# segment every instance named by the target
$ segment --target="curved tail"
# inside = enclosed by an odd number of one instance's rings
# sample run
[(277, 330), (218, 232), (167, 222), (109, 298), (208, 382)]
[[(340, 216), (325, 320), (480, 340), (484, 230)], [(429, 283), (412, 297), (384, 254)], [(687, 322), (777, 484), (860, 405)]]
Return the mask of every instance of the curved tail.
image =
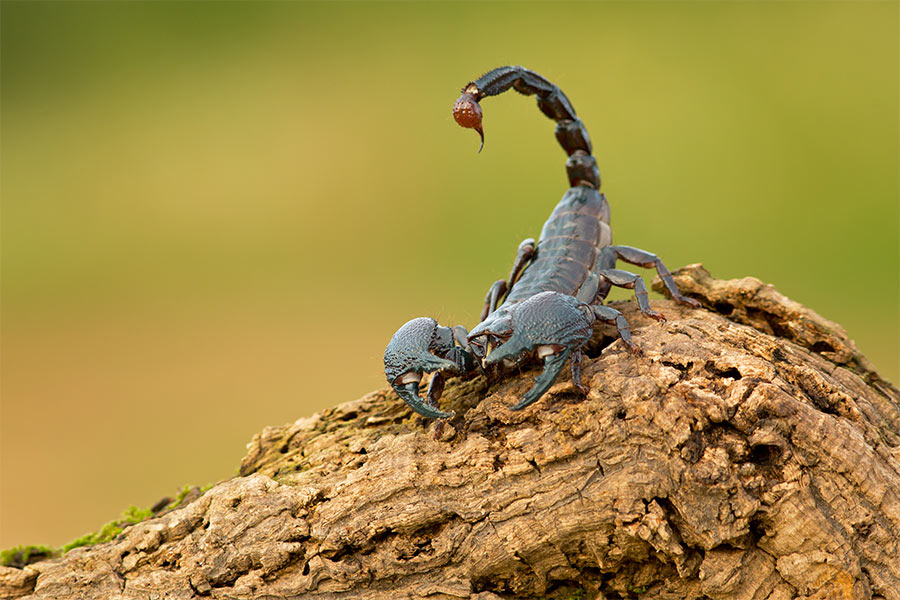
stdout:
[(568, 155), (566, 167), (570, 185), (574, 187), (580, 183), (586, 183), (598, 190), (601, 184), (600, 176), (596, 161), (592, 155), (592, 147), (588, 133), (565, 94), (558, 87), (541, 76), (521, 66), (504, 66), (492, 70), (466, 85), (454, 106), (453, 113), (455, 119), (460, 126), (475, 129), (481, 137), (482, 147), (484, 143), (481, 108), (478, 102), (484, 97), (497, 95), (513, 87), (520, 93), (526, 95), (537, 95), (537, 105), (545, 115), (557, 122), (556, 138)]

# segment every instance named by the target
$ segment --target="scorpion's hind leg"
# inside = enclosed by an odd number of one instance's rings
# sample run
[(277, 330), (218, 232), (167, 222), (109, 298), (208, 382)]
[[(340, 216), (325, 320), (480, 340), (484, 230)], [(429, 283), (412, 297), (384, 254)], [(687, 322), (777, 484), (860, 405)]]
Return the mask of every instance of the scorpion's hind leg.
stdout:
[(598, 255), (590, 272), (576, 294), (577, 300), (590, 305), (601, 304), (608, 294), (611, 285), (634, 290), (638, 306), (644, 315), (665, 323), (665, 317), (650, 307), (647, 290), (642, 278), (638, 275), (630, 272), (614, 268), (617, 256), (614, 252), (610, 250), (611, 246), (605, 246)]
[(616, 254), (616, 258), (625, 262), (646, 268), (655, 268), (671, 297), (676, 301), (694, 308), (698, 308), (702, 305), (695, 299), (685, 296), (680, 293), (670, 272), (657, 255), (640, 249), (628, 246), (609, 246), (603, 250)]
[(635, 295), (639, 308), (644, 315), (654, 319), (662, 323), (666, 321), (665, 317), (661, 314), (651, 309), (648, 298), (648, 292), (641, 276), (627, 271), (616, 269), (603, 269), (598, 271), (598, 275), (613, 285), (634, 290)]
[(620, 337), (624, 343), (633, 354), (637, 355), (641, 354), (641, 350), (632, 340), (630, 328), (627, 321), (619, 311), (611, 307), (599, 304), (591, 306), (594, 315), (598, 320), (615, 325)]

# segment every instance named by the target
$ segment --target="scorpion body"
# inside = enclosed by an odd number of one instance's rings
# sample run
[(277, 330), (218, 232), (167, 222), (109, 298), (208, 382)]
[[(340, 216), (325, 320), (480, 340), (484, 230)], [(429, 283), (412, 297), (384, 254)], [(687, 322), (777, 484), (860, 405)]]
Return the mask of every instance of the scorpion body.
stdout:
[[(571, 356), (572, 382), (586, 394), (580, 375), (581, 349), (591, 337), (593, 324), (597, 319), (615, 324), (622, 340), (637, 355), (640, 349), (632, 342), (629, 326), (619, 311), (602, 304), (612, 285), (633, 289), (641, 312), (663, 323), (665, 317), (650, 308), (646, 288), (640, 276), (614, 267), (618, 259), (644, 267), (655, 267), (673, 299), (694, 307), (700, 304), (680, 294), (668, 270), (656, 255), (636, 248), (612, 245), (609, 204), (599, 189), (601, 180), (588, 133), (562, 90), (534, 72), (518, 66), (496, 68), (465, 86), (452, 114), (461, 126), (476, 129), (484, 145), (480, 100), (513, 88), (525, 95), (537, 95), (540, 111), (556, 122), (556, 138), (568, 156), (566, 168), (570, 186), (543, 227), (538, 243), (529, 238), (520, 243), (509, 279), (497, 280), (487, 292), (480, 322), (470, 333), (460, 326), (447, 329), (428, 317), (411, 320), (397, 331), (385, 351), (385, 372), (391, 386), (416, 412), (435, 419), (454, 416), (436, 407), (444, 386), (443, 372), (468, 373), (478, 365), (514, 364), (533, 354), (544, 360), (544, 370), (513, 411), (535, 402), (549, 389)], [(418, 384), (424, 372), (435, 371), (424, 403), (418, 394)]]

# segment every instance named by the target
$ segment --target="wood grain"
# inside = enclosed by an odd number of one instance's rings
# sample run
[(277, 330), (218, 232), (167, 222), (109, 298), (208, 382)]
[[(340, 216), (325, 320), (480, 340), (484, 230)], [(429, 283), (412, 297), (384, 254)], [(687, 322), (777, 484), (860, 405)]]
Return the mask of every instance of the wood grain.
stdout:
[(661, 299), (653, 305), (670, 319), (662, 326), (642, 317), (631, 302), (615, 303), (631, 323), (644, 356), (633, 357), (609, 329), (598, 329), (583, 367), (592, 391), (584, 398), (565, 376), (538, 403), (519, 413), (507, 410), (528, 388), (537, 368), (489, 385), (482, 377), (449, 380), (441, 405), (458, 413), (436, 440), (431, 425), (413, 414), (386, 389), (284, 426), (267, 428), (252, 439), (238, 476), (217, 485), (189, 503), (131, 527), (110, 543), (70, 551), (63, 558), (0, 571), (1, 598), (358, 598), (362, 599), (631, 598), (787, 599), (792, 598), (900, 599), (900, 391), (877, 375), (842, 329), (755, 279), (717, 281), (697, 264), (675, 273), (679, 288), (705, 305), (694, 311)]

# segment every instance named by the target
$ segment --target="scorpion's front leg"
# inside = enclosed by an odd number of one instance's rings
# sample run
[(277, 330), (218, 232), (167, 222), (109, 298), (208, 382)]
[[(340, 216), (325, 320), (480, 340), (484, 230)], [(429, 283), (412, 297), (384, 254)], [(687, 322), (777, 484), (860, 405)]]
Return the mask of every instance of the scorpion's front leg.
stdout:
[[(483, 322), (491, 314), (495, 312), (505, 296), (515, 283), (524, 269), (535, 256), (536, 252), (536, 246), (534, 238), (527, 238), (520, 243), (508, 280), (497, 280), (489, 289), (485, 298), (479, 322)], [(483, 371), (483, 366), (481, 362), (485, 355), (487, 349), (477, 340), (461, 344), (468, 347)]]
[(481, 315), (479, 321), (483, 321), (488, 315), (496, 310), (508, 290), (512, 288), (522, 271), (529, 262), (535, 256), (535, 241), (532, 237), (522, 241), (517, 250), (517, 255), (510, 273), (508, 280), (497, 280), (489, 289), (486, 295)]

